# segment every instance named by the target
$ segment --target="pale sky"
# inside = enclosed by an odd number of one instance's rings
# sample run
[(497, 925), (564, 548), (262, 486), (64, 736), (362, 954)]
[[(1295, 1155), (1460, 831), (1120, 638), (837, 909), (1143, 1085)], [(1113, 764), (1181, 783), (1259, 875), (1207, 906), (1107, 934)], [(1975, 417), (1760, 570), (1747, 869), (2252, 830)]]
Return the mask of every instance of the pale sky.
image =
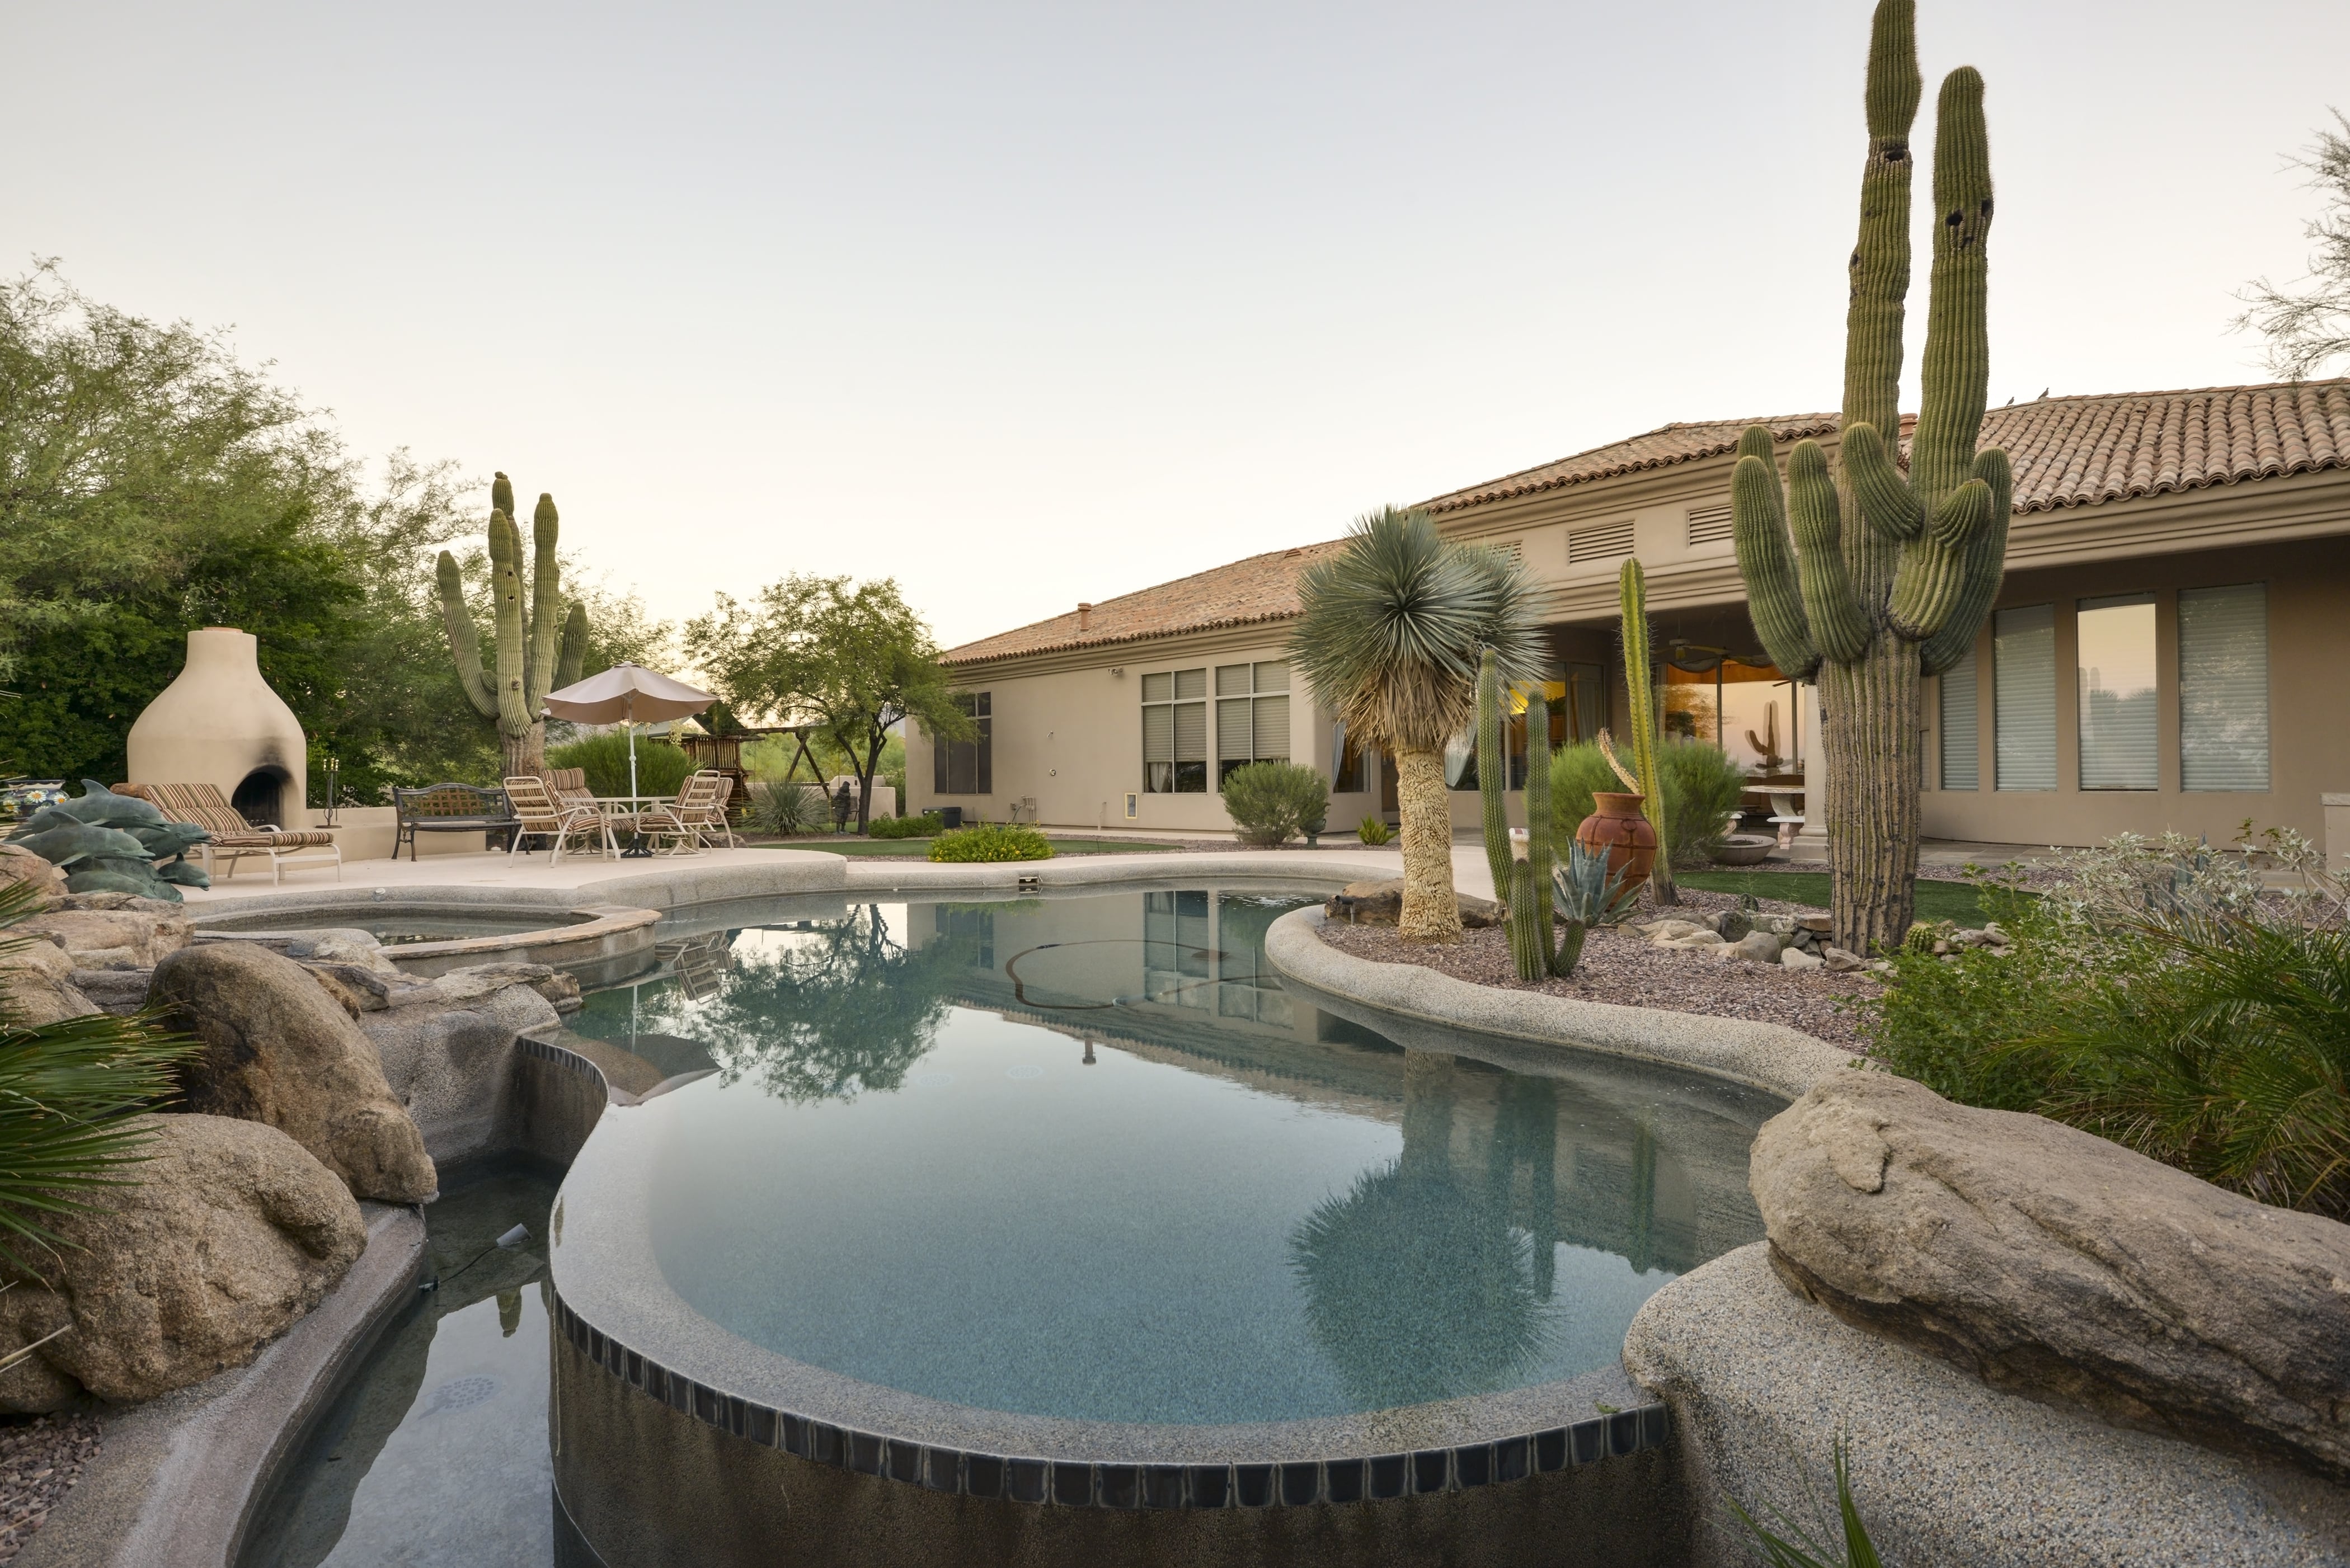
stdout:
[[(130, 311), (220, 327), (373, 454), (399, 445), (557, 495), (567, 545), (674, 618), (796, 569), (895, 577), (950, 645), (1255, 552), (1336, 535), (1364, 508), (1419, 499), (1675, 421), (1834, 408), (1838, 397), (1845, 263), (1855, 232), (1867, 4), (1831, 3), (1056, 5), (7, 5), (9, 192), (0, 202), (0, 261), (54, 256), (86, 292)], [(1962, 62), (1984, 71), (1999, 207), (1991, 241), (1992, 399), (2262, 381), (2257, 343), (2224, 330), (2246, 278), (2300, 275), (2316, 199), (2282, 163), (2350, 93), (2350, 6), (2334, 0), (1924, 0), (1922, 150), (1939, 76)], [(1923, 340), (1924, 169), (1910, 363)]]

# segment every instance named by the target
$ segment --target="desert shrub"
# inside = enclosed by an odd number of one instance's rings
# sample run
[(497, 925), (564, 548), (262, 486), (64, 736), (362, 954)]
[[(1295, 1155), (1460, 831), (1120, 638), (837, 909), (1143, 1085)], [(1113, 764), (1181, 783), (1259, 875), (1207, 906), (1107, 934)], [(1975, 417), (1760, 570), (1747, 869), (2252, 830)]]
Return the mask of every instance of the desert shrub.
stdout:
[[(549, 768), (584, 768), (589, 791), (599, 797), (629, 794), (629, 744), (626, 732), (613, 731), (588, 736), (566, 744), (548, 748), (546, 754)], [(650, 796), (674, 795), (695, 769), (694, 762), (680, 748), (668, 742), (638, 736), (635, 746), (637, 794)]]
[(807, 786), (756, 780), (750, 784), (746, 798), (746, 822), (751, 829), (758, 834), (785, 836), (812, 830), (825, 812)]
[[(2083, 1127), (2259, 1200), (2350, 1219), (2350, 935), (2343, 930), (2344, 893), (2308, 843), (2287, 832), (2250, 839), (2240, 853), (2220, 853), (2184, 837), (2124, 837), (2060, 859), (2042, 898), (2006, 895), (1997, 919), (2012, 940), (2006, 955), (1983, 947), (1937, 958), (1925, 941), (1891, 955), (1893, 982), (1866, 1024), (1877, 1059), (1951, 1098), (1976, 1105), (2035, 1112)], [(2299, 885), (2281, 894), (2261, 891), (2262, 864), (2300, 873)], [(1985, 904), (2002, 898), (1993, 879)]]
[(874, 818), (868, 825), (868, 836), (878, 839), (891, 840), (933, 836), (944, 830), (944, 818), (936, 812), (929, 812), (919, 816)]
[(1313, 768), (1285, 763), (1263, 762), (1237, 768), (1225, 778), (1222, 790), (1225, 805), (1243, 842), (1260, 846), (1276, 846), (1303, 832), (1318, 832), (1327, 815), (1328, 792), (1327, 782)]
[(987, 824), (941, 833), (931, 839), (928, 858), (932, 861), (962, 863), (1039, 860), (1051, 857), (1055, 852), (1044, 835), (1033, 826), (1013, 824)]
[(1357, 829), (1358, 840), (1366, 846), (1383, 846), (1391, 841), (1394, 834), (1384, 819), (1377, 815), (1366, 815)]
[[(1703, 741), (1669, 741), (1658, 747), (1659, 767), (1662, 776), (1667, 836), (1676, 864), (1704, 865), (1724, 836), (1727, 815), (1739, 803), (1746, 774), (1720, 748)], [(1560, 747), (1554, 754), (1552, 783), (1555, 829), (1563, 843), (1593, 811), (1596, 793), (1626, 793), (1626, 787), (1594, 742)]]
[(1659, 767), (1663, 778), (1667, 815), (1667, 837), (1676, 866), (1700, 867), (1708, 864), (1726, 836), (1728, 816), (1739, 805), (1748, 775), (1718, 746), (1707, 742), (1685, 740), (1667, 742), (1658, 748)]

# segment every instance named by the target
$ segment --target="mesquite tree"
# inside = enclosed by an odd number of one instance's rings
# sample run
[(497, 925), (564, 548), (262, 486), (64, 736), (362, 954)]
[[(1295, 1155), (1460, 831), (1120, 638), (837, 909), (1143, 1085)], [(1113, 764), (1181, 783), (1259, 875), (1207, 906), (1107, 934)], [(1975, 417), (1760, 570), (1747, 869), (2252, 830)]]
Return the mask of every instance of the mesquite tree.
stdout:
[(577, 680), (584, 660), (588, 630), (585, 607), (575, 601), (565, 614), (556, 555), (558, 516), (550, 493), (540, 495), (534, 517), (535, 562), (527, 588), (522, 579), (522, 547), (510, 482), (503, 472), (494, 475), (488, 537), (494, 618), (494, 686), (485, 674), (476, 625), (466, 598), (461, 568), (445, 549), (437, 559), (437, 581), (452, 656), (469, 702), (498, 727), (505, 776), (540, 774), (545, 768), (543, 703), (547, 692)]
[(1822, 708), (1835, 942), (1856, 953), (1898, 945), (1912, 919), (1919, 825), (1921, 676), (1937, 674), (1966, 657), (2000, 587), (2012, 498), (2011, 470), (2002, 452), (1976, 450), (1987, 394), (1986, 254), (1993, 202), (1980, 74), (1966, 66), (1950, 73), (1939, 90), (1933, 177), (1935, 220), (1922, 401), (1906, 477), (1897, 464), (1904, 315), (1910, 267), (1911, 130), (1920, 97), (1913, 0), (1881, 0), (1875, 15), (1865, 97), (1870, 142), (1862, 181), (1859, 239), (1851, 258), (1840, 463), (1806, 440), (1791, 452), (1783, 497), (1767, 429), (1744, 431), (1733, 478), (1734, 539), (1754, 626), (1774, 663), (1791, 677), (1816, 677)]

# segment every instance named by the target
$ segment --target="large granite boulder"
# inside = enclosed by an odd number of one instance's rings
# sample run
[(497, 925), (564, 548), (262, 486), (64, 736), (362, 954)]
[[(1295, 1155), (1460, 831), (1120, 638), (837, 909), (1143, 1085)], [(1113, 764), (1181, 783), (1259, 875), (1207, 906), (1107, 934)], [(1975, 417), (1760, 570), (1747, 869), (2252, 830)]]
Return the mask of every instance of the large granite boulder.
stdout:
[(33, 941), (0, 950), (0, 1012), (11, 1026), (31, 1027), (99, 1012), (99, 1008), (74, 984), (75, 962), (63, 949), (47, 941)]
[(0, 888), (17, 882), (30, 882), (48, 895), (61, 895), (66, 891), (66, 873), (44, 857), (20, 846), (0, 843)]
[(199, 944), (172, 954), (157, 966), (149, 993), (151, 1003), (170, 1008), (174, 1024), (203, 1041), (204, 1051), (180, 1067), (180, 1086), (188, 1110), (267, 1123), (286, 1133), (347, 1182), (353, 1195), (391, 1202), (425, 1201), (437, 1195), (437, 1174), (414, 1122), (387, 1083), (373, 1044), (299, 963), (255, 944), (233, 941)]
[(434, 1159), (452, 1160), (492, 1151), (502, 1143), (517, 1036), (558, 1023), (557, 1009), (543, 992), (568, 980), (544, 966), (502, 962), (459, 970), (421, 983), (398, 983), (381, 994), (380, 1003), (359, 1013), (357, 1025), (373, 1044), (390, 1087), (411, 1112)]
[(0, 1407), (24, 1412), (60, 1409), (81, 1389), (118, 1403), (148, 1399), (248, 1362), (259, 1347), (310, 1310), (365, 1249), (366, 1232), (359, 1207), (344, 1184), (286, 1135), (255, 1122), (199, 1114), (145, 1117), (154, 1133), (132, 1185), (108, 1192), (103, 1211), (60, 1216), (47, 1222), (70, 1243), (48, 1266), (47, 1283), (23, 1277), (0, 1295), (0, 1355), (72, 1325), (0, 1378)]
[(2092, 1135), (2034, 1116), (1958, 1106), (1916, 1083), (1887, 1074), (1849, 1073), (1829, 1079), (1763, 1127), (1753, 1146), (1749, 1182), (1766, 1224), (1772, 1262), (1790, 1287), (1851, 1323), (1954, 1363), (1996, 1387), (2092, 1410), (2108, 1419), (2229, 1448), (2286, 1453), (2334, 1476), (2350, 1475), (2350, 1227), (2241, 1198)]
[(70, 895), (52, 899), (44, 910), (14, 927), (16, 934), (38, 937), (65, 950), (77, 969), (151, 969), (167, 956), (189, 946), (193, 937), (193, 921), (180, 906), (117, 893)]

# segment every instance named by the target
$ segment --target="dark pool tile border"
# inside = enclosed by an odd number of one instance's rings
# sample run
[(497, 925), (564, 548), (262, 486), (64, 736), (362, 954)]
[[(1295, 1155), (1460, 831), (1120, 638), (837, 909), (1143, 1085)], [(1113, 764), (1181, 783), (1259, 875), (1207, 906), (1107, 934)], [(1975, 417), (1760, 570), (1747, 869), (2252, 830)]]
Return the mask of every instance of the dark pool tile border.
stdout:
[(1166, 1465), (1060, 1460), (968, 1451), (849, 1428), (765, 1407), (691, 1380), (591, 1326), (558, 1296), (556, 1311), (560, 1331), (581, 1354), (607, 1373), (660, 1403), (737, 1437), (815, 1462), (951, 1494), (1055, 1506), (1138, 1510), (1252, 1508), (1348, 1504), (1502, 1484), (1666, 1447), (1671, 1438), (1668, 1408), (1659, 1403), (1493, 1441), (1394, 1453), (1288, 1462)]
[(563, 1067), (575, 1073), (602, 1080), (603, 1073), (590, 1059), (579, 1054), (523, 1033), (515, 1037), (525, 1054)]

